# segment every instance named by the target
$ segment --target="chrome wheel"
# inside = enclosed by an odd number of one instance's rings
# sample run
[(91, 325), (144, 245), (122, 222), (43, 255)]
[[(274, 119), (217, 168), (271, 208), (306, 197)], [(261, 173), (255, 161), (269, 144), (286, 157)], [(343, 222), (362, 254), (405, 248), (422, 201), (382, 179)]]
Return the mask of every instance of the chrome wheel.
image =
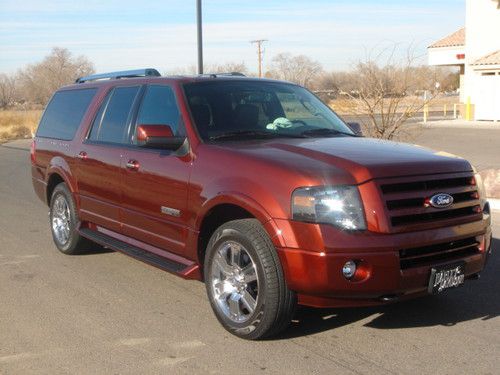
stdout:
[(70, 229), (71, 219), (69, 205), (65, 197), (61, 194), (56, 197), (52, 207), (51, 217), (52, 215), (52, 230), (54, 235), (57, 240), (61, 245), (65, 245), (68, 241), (70, 236)]
[(210, 281), (214, 299), (217, 307), (224, 315), (232, 321), (238, 323), (244, 323), (251, 317), (257, 307), (259, 283), (256, 266), (250, 255), (242, 245), (233, 241), (225, 241), (219, 247), (215, 253), (211, 264)]

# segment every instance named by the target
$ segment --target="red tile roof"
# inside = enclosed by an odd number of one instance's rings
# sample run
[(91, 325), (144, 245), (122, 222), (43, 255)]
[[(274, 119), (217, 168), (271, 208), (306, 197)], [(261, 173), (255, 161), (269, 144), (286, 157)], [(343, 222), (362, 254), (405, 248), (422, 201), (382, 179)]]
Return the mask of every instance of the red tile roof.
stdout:
[(500, 50), (494, 52), (482, 57), (471, 64), (473, 65), (500, 65)]
[(457, 46), (464, 46), (465, 44), (465, 27), (464, 27), (440, 40), (434, 43), (427, 48), (431, 48), (448, 47)]

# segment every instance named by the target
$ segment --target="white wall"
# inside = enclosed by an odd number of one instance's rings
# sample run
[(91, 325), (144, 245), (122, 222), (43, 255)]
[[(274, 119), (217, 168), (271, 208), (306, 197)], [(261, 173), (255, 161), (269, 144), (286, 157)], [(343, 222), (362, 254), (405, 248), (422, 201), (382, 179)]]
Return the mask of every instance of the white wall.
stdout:
[(457, 54), (465, 54), (465, 49), (464, 45), (459, 47), (448, 47), (428, 48), (428, 65), (453, 65), (464, 64), (464, 60), (457, 59)]
[(484, 76), (477, 75), (475, 78), (473, 96), (475, 100), (475, 120), (493, 120), (500, 121), (500, 98), (500, 74), (495, 75), (482, 75)]
[[(498, 9), (499, 0), (466, 0), (466, 18), (465, 75), (463, 91), (464, 91), (464, 100), (470, 95), (472, 104), (476, 104), (477, 100), (484, 100), (482, 95), (477, 95), (478, 92), (483, 92), (485, 80), (481, 78), (481, 73), (474, 71), (474, 66), (470, 65), (480, 58), (490, 53), (500, 50), (500, 9)], [(498, 85), (497, 79), (489, 81), (493, 84)], [(484, 105), (479, 103), (480, 107)]]
[(500, 49), (500, 9), (498, 9), (498, 0), (466, 0), (466, 57), (468, 64), (483, 56)]

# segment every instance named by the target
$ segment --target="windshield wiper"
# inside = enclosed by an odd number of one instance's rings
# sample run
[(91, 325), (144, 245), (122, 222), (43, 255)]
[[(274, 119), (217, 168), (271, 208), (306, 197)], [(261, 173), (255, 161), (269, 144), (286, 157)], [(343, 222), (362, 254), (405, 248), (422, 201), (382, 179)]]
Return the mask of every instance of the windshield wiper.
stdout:
[(233, 131), (209, 137), (209, 140), (213, 141), (214, 140), (232, 139), (245, 138), (245, 139), (252, 138), (260, 139), (265, 138), (278, 138), (282, 137), (295, 138), (303, 138), (303, 135), (299, 135), (280, 133), (264, 131), (254, 130), (241, 130), (237, 131)]
[(345, 135), (354, 137), (358, 137), (354, 134), (344, 132), (337, 130), (325, 128), (320, 128), (316, 129), (312, 129), (301, 132), (301, 135), (304, 136), (312, 137), (317, 136), (326, 136), (341, 135)]

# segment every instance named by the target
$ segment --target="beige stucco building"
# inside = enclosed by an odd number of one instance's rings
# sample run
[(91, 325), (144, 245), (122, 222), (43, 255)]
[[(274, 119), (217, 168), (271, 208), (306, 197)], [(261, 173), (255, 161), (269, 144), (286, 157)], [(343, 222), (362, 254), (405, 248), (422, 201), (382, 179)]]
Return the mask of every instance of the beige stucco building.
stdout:
[(429, 65), (460, 66), (460, 99), (462, 103), (471, 102), (473, 109), (473, 117), (477, 120), (489, 120), (500, 121), (500, 0), (466, 0), (466, 22), (465, 27), (428, 46)]

